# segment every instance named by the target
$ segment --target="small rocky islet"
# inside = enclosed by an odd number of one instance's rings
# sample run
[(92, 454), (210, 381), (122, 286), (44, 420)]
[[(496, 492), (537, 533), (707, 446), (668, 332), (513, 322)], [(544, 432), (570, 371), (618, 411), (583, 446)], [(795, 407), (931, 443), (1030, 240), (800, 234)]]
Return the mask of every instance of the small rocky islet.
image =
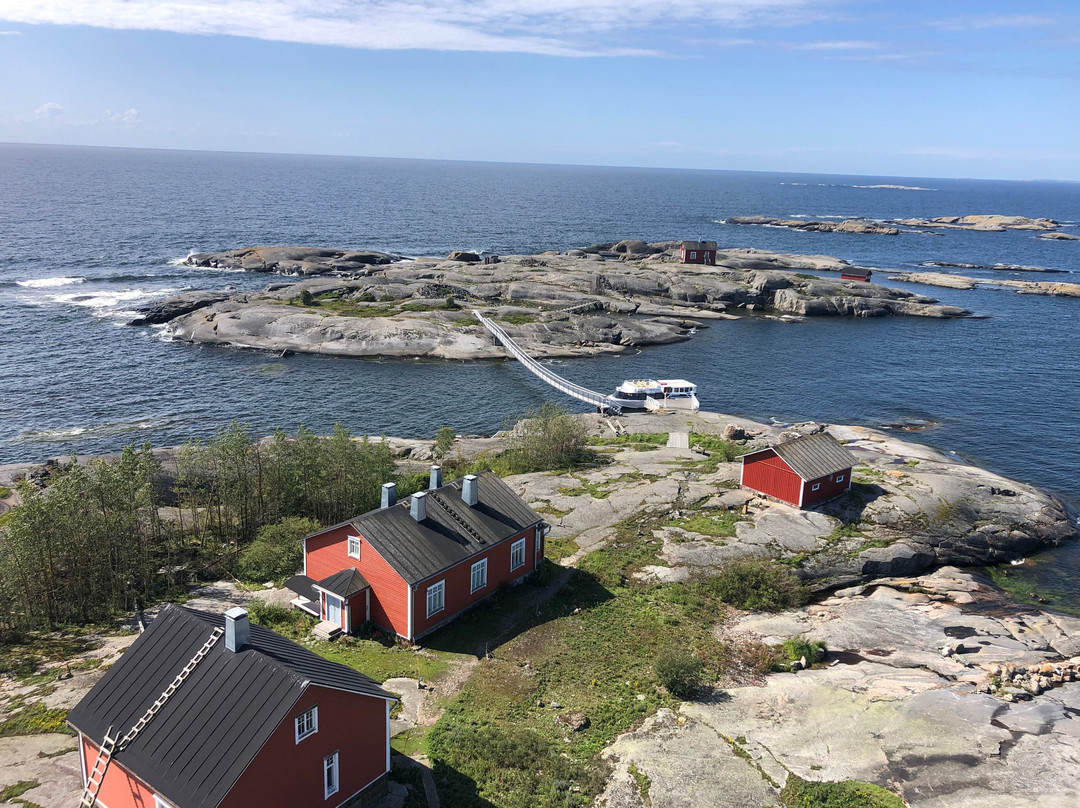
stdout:
[(506, 356), (472, 314), (474, 308), (495, 319), (530, 354), (537, 357), (587, 356), (685, 340), (709, 321), (752, 313), (784, 317), (853, 316), (865, 318), (898, 315), (944, 318), (971, 317), (971, 312), (912, 292), (865, 282), (820, 277), (809, 272), (843, 272), (854, 268), (845, 260), (822, 255), (791, 255), (751, 249), (723, 249), (717, 253), (715, 266), (678, 263), (679, 242), (623, 241), (558, 252), (486, 258), (458, 251), (445, 258), (404, 258), (383, 253), (304, 247), (257, 247), (188, 256), (187, 265), (292, 276), (301, 280), (270, 284), (261, 292), (191, 291), (145, 308), (132, 325), (167, 324), (167, 334), (179, 341), (285, 352), (406, 358), (483, 359)]

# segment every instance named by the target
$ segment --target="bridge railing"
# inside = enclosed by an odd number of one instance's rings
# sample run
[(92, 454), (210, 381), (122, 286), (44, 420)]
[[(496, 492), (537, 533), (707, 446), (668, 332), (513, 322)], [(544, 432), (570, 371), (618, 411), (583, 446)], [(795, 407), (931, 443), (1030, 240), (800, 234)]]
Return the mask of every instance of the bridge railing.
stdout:
[(558, 375), (523, 351), (503, 329), (488, 318), (473, 309), (474, 315), (505, 348), (529, 370), (547, 383), (564, 393), (597, 407), (601, 410), (621, 414), (621, 409), (610, 397), (569, 381)]

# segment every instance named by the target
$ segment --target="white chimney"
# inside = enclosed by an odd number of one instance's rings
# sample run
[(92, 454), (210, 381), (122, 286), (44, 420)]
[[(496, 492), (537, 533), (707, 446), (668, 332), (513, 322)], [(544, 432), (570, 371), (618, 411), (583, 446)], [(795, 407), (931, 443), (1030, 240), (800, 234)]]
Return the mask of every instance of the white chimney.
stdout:
[(426, 492), (420, 492), (412, 495), (410, 509), (410, 513), (413, 519), (418, 522), (423, 522), (426, 518)]
[(234, 607), (225, 612), (225, 643), (227, 650), (235, 653), (242, 650), (251, 643), (250, 636), (250, 624), (247, 611), (240, 607)]
[(442, 486), (442, 470), (440, 465), (432, 465), (430, 471), (429, 490), (436, 490)]
[(472, 507), (476, 506), (478, 499), (478, 479), (476, 475), (469, 474), (463, 479), (462, 494), (462, 498), (466, 505)]
[(381, 494), (381, 508), (385, 509), (396, 504), (396, 483), (391, 482), (383, 484)]

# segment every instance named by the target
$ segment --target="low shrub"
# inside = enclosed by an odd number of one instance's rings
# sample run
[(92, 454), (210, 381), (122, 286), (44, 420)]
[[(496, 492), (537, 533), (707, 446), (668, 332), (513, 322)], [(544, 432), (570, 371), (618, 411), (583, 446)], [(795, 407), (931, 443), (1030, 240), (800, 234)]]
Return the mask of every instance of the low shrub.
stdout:
[(239, 558), (239, 570), (242, 577), (248, 580), (261, 582), (281, 578), (295, 573), (302, 563), (302, 547), (300, 541), (303, 537), (320, 530), (320, 524), (311, 518), (289, 517), (277, 523), (264, 527), (259, 531), (256, 539), (244, 549)]
[(812, 665), (823, 660), (827, 653), (827, 647), (825, 641), (810, 641), (802, 637), (795, 637), (787, 640), (779, 647), (783, 656), (783, 660), (789, 663), (797, 662), (805, 658), (808, 665)]
[(698, 584), (705, 592), (732, 606), (749, 611), (765, 611), (774, 612), (803, 605), (807, 599), (807, 591), (797, 576), (788, 568), (774, 561), (752, 558), (737, 558), (725, 562), (717, 574), (701, 580)]
[(687, 649), (679, 647), (669, 647), (661, 651), (657, 656), (655, 664), (655, 672), (659, 681), (670, 693), (680, 698), (691, 698), (701, 685), (704, 669), (702, 661)]
[(784, 787), (780, 793), (780, 803), (785, 808), (905, 808), (905, 803), (898, 796), (879, 786), (857, 781), (823, 782), (808, 781), (790, 773)]

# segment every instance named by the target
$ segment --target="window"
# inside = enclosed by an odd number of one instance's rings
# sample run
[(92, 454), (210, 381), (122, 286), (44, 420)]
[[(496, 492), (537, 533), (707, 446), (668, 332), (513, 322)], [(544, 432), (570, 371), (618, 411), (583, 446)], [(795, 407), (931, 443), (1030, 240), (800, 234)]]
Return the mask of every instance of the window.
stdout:
[(512, 544), (511, 550), (510, 565), (511, 570), (517, 569), (525, 564), (525, 539), (520, 539)]
[(348, 547), (347, 552), (349, 557), (357, 559), (360, 559), (361, 555), (361, 539), (357, 536), (348, 536)]
[(840, 475), (836, 476), (835, 482), (839, 483), (843, 482), (845, 479), (845, 475)]
[(691, 251), (690, 254), (690, 258), (692, 259), (696, 259), (696, 251)]
[(471, 592), (474, 593), (480, 589), (484, 588), (487, 584), (487, 559), (485, 558), (473, 564), (471, 570)]
[(295, 731), (296, 743), (318, 731), (318, 715), (317, 706), (314, 706), (295, 718)]
[(812, 491), (818, 491), (820, 488), (821, 483), (816, 483), (812, 485), (811, 490)]
[(324, 798), (328, 798), (339, 791), (338, 764), (338, 757), (339, 753), (335, 752), (324, 759)]
[(445, 589), (445, 582), (441, 581), (427, 588), (427, 615), (430, 616), (442, 610), (445, 605), (444, 595)]

